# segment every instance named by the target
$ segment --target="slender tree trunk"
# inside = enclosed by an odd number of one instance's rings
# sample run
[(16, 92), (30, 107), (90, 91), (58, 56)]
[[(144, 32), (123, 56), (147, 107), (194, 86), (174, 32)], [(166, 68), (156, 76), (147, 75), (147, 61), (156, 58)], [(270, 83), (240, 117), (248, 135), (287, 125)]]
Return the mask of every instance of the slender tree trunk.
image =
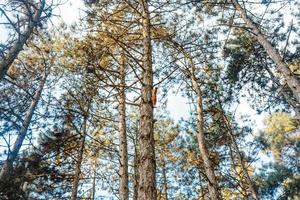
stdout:
[(95, 158), (94, 163), (94, 167), (93, 171), (94, 171), (93, 177), (92, 188), (92, 200), (95, 200), (96, 187), (96, 183), (97, 169), (97, 165), (98, 167), (97, 162), (97, 158)]
[(85, 141), (87, 132), (87, 113), (85, 113), (83, 125), (83, 132), (81, 136), (80, 145), (78, 154), (77, 159), (75, 173), (72, 187), (71, 200), (75, 200), (77, 199), (78, 189), (80, 177), (81, 172), (81, 168), (83, 157), (84, 149), (85, 145)]
[[(139, 156), (138, 158), (139, 154), (138, 149), (136, 142), (134, 144), (134, 162), (133, 160), (134, 164), (134, 183), (133, 188), (134, 186), (133, 191), (133, 200), (137, 200), (138, 198), (138, 193), (139, 181), (138, 183), (139, 179), (139, 173), (138, 169), (139, 163)], [(136, 134), (136, 138), (138, 138), (138, 129), (137, 127)]]
[(194, 73), (196, 67), (192, 67), (191, 72), (192, 87), (196, 93), (197, 97), (197, 128), (198, 130), (197, 135), (198, 143), (202, 158), (204, 163), (205, 173), (208, 179), (209, 184), (208, 186), (210, 197), (210, 199), (214, 200), (221, 199), (220, 196), (218, 189), (218, 185), (214, 170), (213, 165), (209, 157), (209, 153), (206, 145), (206, 141), (204, 131), (204, 118), (202, 100), (202, 92), (199, 86)]
[(23, 47), (28, 40), (32, 34), (34, 30), (34, 28), (38, 26), (41, 18), (41, 16), (45, 8), (45, 0), (42, 0), (41, 3), (40, 7), (36, 10), (36, 12), (32, 17), (32, 19), (29, 19), (28, 25), (23, 33), (19, 35), (19, 38), (12, 47), (5, 58), (0, 61), (0, 81), (1, 81), (7, 72), (9, 68), (14, 61), (17, 57), (20, 52), (22, 51)]
[(139, 174), (138, 169), (138, 159), (136, 155), (135, 154), (134, 161), (134, 184), (133, 188), (134, 186), (133, 191), (133, 200), (137, 200), (138, 198), (138, 189), (139, 185), (138, 183), (139, 177), (138, 172)]
[(295, 96), (298, 102), (299, 104), (300, 102), (300, 82), (297, 78), (297, 77), (293, 75), (292, 71), (290, 70), (288, 66), (283, 60), (283, 59), (279, 53), (266, 38), (261, 32), (255, 23), (248, 17), (245, 9), (239, 4), (237, 0), (231, 0), (232, 3), (239, 13), (246, 24), (251, 29), (254, 34), (254, 35), (257, 40), (264, 48), (270, 57), (274, 62), (277, 66), (278, 70), (284, 77), (287, 83), (287, 84)]
[(165, 160), (163, 156), (161, 154), (162, 170), (162, 180), (163, 178), (162, 182), (163, 180), (162, 191), (162, 195), (164, 200), (168, 200), (168, 192), (167, 177), (167, 172)]
[(4, 163), (0, 173), (0, 181), (8, 180), (10, 177), (13, 170), (13, 163), (16, 159), (20, 149), (26, 136), (27, 131), (32, 119), (34, 112), (39, 101), (47, 78), (48, 74), (46, 71), (42, 78), (41, 82), (34, 95), (25, 117), (25, 118), (20, 129), (16, 140), (11, 151), (9, 151), (7, 160)]
[(210, 199), (214, 200), (221, 199), (221, 195), (219, 192), (217, 178), (216, 178), (214, 170), (213, 165), (209, 157), (209, 154), (208, 149), (206, 145), (206, 141), (204, 131), (204, 117), (202, 101), (202, 92), (195, 75), (195, 70), (196, 68), (193, 61), (191, 57), (180, 44), (175, 41), (171, 40), (170, 39), (171, 44), (181, 52), (188, 61), (190, 66), (190, 68), (188, 72), (190, 76), (192, 84), (192, 87), (196, 94), (197, 98), (197, 136), (198, 144), (202, 159), (203, 159), (205, 172), (206, 175), (209, 183), (208, 187), (210, 198)]
[(241, 166), (242, 171), (244, 175), (246, 178), (247, 183), (253, 198), (256, 200), (259, 200), (258, 193), (257, 195), (256, 187), (253, 181), (252, 181), (246, 166), (242, 155), (240, 151), (237, 143), (235, 137), (232, 132), (232, 128), (230, 123), (227, 118), (224, 114), (223, 110), (223, 117), (225, 121), (228, 131), (229, 135), (233, 145), (234, 150), (235, 149), (238, 160)]
[(150, 29), (150, 14), (148, 8), (148, 0), (139, 0), (142, 7), (142, 20), (143, 50), (144, 48), (143, 57), (143, 61), (142, 88), (141, 93), (140, 116), (140, 124), (139, 147), (139, 179), (138, 200), (156, 200), (156, 180), (155, 175), (156, 169), (155, 152), (155, 148), (153, 130), (153, 107), (151, 99), (152, 95), (153, 83), (152, 54), (151, 46)]
[(120, 200), (128, 200), (129, 196), (128, 181), (128, 152), (127, 145), (126, 124), (126, 111), (125, 98), (126, 100), (125, 91), (125, 57), (126, 56), (122, 55), (120, 68), (119, 70), (120, 74), (120, 78), (119, 99), (119, 104), (118, 108), (119, 116), (119, 146), (120, 164), (119, 173), (120, 177), (119, 190), (119, 196)]

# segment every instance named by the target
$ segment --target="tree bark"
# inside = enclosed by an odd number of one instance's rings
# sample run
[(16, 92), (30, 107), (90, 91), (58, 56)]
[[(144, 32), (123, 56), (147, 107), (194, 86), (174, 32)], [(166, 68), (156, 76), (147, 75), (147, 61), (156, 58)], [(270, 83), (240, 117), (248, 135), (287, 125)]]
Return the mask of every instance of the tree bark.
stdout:
[(76, 200), (77, 198), (78, 193), (79, 179), (80, 181), (81, 168), (83, 157), (84, 149), (85, 145), (85, 141), (87, 132), (87, 113), (85, 113), (84, 116), (83, 132), (81, 136), (81, 138), (79, 150), (77, 158), (75, 173), (73, 183), (71, 195), (71, 200)]
[(208, 149), (206, 145), (206, 141), (204, 131), (204, 117), (202, 99), (202, 92), (195, 75), (195, 71), (196, 67), (191, 57), (180, 44), (175, 41), (170, 40), (171, 44), (181, 52), (188, 61), (190, 66), (189, 65), (188, 73), (190, 77), (192, 83), (192, 87), (196, 94), (197, 98), (197, 136), (198, 144), (202, 159), (203, 159), (205, 172), (206, 175), (209, 183), (208, 187), (210, 198), (210, 199), (214, 200), (221, 199), (221, 195), (219, 191), (217, 179), (215, 175), (214, 169), (211, 161), (209, 157), (209, 154)]
[(139, 0), (142, 7), (142, 24), (143, 46), (143, 65), (141, 97), (140, 110), (140, 124), (139, 147), (139, 179), (138, 200), (157, 200), (156, 189), (156, 179), (155, 175), (156, 170), (155, 149), (153, 130), (153, 107), (151, 99), (152, 99), (153, 80), (152, 57), (151, 43), (150, 32), (150, 14), (148, 8), (148, 0)]
[(287, 84), (295, 96), (299, 104), (300, 102), (300, 81), (296, 78), (298, 77), (294, 76), (292, 72), (279, 53), (266, 38), (262, 33), (254, 22), (248, 17), (245, 9), (239, 4), (237, 0), (231, 0), (232, 3), (236, 9), (240, 14), (242, 18), (246, 24), (252, 31), (254, 35), (257, 40), (264, 48), (272, 60), (273, 60), (277, 67), (279, 72), (282, 74), (285, 79), (287, 83)]
[[(139, 178), (139, 173), (138, 169), (139, 163), (139, 155), (138, 148), (136, 142), (136, 140), (134, 140), (134, 159), (133, 163), (134, 167), (134, 181), (133, 196), (133, 200), (137, 200), (138, 198), (138, 192), (139, 182), (138, 184)], [(138, 138), (138, 125), (137, 127), (136, 134), (136, 138)]]
[(18, 54), (22, 51), (23, 47), (27, 41), (28, 41), (34, 30), (34, 28), (38, 26), (40, 22), (41, 16), (45, 8), (45, 0), (42, 0), (41, 3), (40, 7), (36, 10), (36, 13), (32, 16), (32, 20), (29, 15), (29, 20), (28, 25), (25, 30), (24, 33), (19, 34), (19, 38), (18, 39), (12, 47), (5, 58), (4, 59), (0, 61), (0, 81), (1, 81), (7, 72), (9, 68), (16, 58), (17, 58)]
[(42, 78), (41, 82), (34, 95), (25, 117), (25, 118), (20, 129), (16, 140), (11, 151), (9, 151), (7, 159), (4, 163), (0, 173), (0, 181), (9, 180), (9, 179), (13, 170), (13, 163), (16, 159), (20, 149), (26, 136), (27, 131), (31, 122), (34, 112), (39, 101), (46, 81), (48, 74), (49, 73), (45, 72)]
[(129, 196), (128, 181), (128, 152), (127, 145), (126, 124), (126, 107), (125, 102), (126, 98), (125, 93), (125, 57), (123, 54), (121, 57), (121, 63), (119, 71), (120, 78), (119, 97), (118, 99), (119, 103), (118, 109), (119, 115), (119, 148), (120, 164), (119, 173), (120, 177), (119, 190), (119, 196), (120, 200), (128, 200)]
[(191, 75), (192, 86), (197, 96), (197, 132), (197, 137), (199, 148), (204, 164), (205, 173), (208, 179), (209, 184), (208, 186), (210, 197), (210, 199), (215, 200), (221, 199), (221, 197), (218, 188), (217, 178), (216, 178), (214, 170), (213, 165), (209, 157), (209, 154), (208, 149), (206, 145), (206, 141), (204, 131), (204, 117), (202, 101), (202, 92), (194, 73), (195, 72), (195, 68), (196, 67), (192, 66), (190, 71)]

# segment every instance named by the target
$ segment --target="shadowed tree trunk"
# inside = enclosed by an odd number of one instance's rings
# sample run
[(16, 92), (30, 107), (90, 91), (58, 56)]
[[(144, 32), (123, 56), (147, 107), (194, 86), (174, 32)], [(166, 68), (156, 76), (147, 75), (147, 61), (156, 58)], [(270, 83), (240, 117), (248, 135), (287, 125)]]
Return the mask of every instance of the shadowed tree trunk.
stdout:
[(125, 93), (125, 65), (126, 65), (125, 61), (125, 57), (123, 54), (121, 57), (121, 63), (119, 71), (120, 79), (119, 95), (118, 100), (119, 104), (118, 108), (119, 116), (119, 148), (120, 164), (119, 173), (120, 177), (119, 190), (119, 196), (120, 200), (128, 200), (129, 196), (128, 181), (128, 151), (127, 146), (126, 125), (126, 107), (125, 102), (126, 98)]
[(282, 57), (276, 49), (276, 48), (272, 46), (272, 45), (261, 32), (255, 23), (248, 17), (245, 9), (241, 6), (237, 0), (231, 0), (232, 3), (236, 9), (240, 14), (242, 18), (246, 24), (252, 31), (254, 34), (254, 36), (257, 40), (264, 48), (272, 60), (273, 60), (277, 67), (278, 71), (282, 74), (286, 81), (289, 87), (298, 101), (299, 104), (300, 102), (300, 81), (296, 78), (298, 77), (294, 76), (292, 72), (286, 63), (284, 62)]
[(152, 95), (153, 83), (152, 54), (151, 46), (150, 29), (150, 16), (148, 8), (148, 0), (140, 0), (140, 4), (142, 7), (142, 24), (143, 46), (143, 65), (141, 97), (140, 110), (139, 154), (139, 179), (138, 196), (138, 200), (155, 200), (157, 195), (156, 194), (156, 180), (155, 175), (156, 169), (155, 152), (155, 148), (153, 130), (153, 107), (151, 99)]
[(0, 181), (4, 181), (9, 179), (13, 170), (13, 163), (16, 159), (18, 155), (20, 149), (26, 136), (27, 131), (31, 122), (34, 112), (39, 101), (47, 78), (48, 74), (49, 73), (45, 72), (40, 83), (40, 84), (35, 93), (32, 100), (27, 112), (25, 116), (25, 118), (20, 129), (16, 140), (13, 146), (12, 150), (9, 151), (7, 159), (4, 163), (0, 173)]

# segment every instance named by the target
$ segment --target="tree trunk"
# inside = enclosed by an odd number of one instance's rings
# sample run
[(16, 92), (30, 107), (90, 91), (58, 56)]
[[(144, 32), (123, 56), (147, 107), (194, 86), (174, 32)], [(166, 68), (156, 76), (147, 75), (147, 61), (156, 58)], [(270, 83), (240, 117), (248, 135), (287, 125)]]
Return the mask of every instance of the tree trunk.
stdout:
[(209, 157), (209, 153), (206, 145), (206, 141), (204, 131), (204, 118), (202, 100), (202, 92), (199, 86), (194, 73), (195, 67), (192, 67), (191, 72), (192, 87), (196, 93), (197, 97), (197, 128), (198, 130), (197, 135), (198, 143), (202, 158), (204, 163), (205, 173), (208, 179), (209, 184), (208, 186), (210, 197), (210, 199), (214, 200), (221, 199), (220, 196), (218, 189), (218, 185), (213, 166), (211, 161)]
[(34, 28), (38, 26), (40, 21), (41, 16), (45, 8), (45, 0), (42, 0), (41, 3), (40, 7), (36, 10), (36, 12), (32, 17), (32, 19), (29, 19), (28, 25), (25, 30), (24, 33), (20, 34), (18, 39), (7, 54), (4, 59), (0, 61), (0, 81), (1, 81), (7, 72), (9, 68), (14, 61), (17, 57), (20, 52), (22, 51), (23, 47), (28, 40), (32, 34), (34, 30)]
[(202, 159), (203, 159), (205, 172), (206, 175), (209, 183), (208, 187), (210, 198), (210, 199), (214, 200), (221, 199), (221, 196), (218, 189), (218, 185), (213, 166), (211, 161), (210, 161), (208, 149), (207, 149), (205, 136), (204, 131), (204, 117), (202, 101), (202, 92), (195, 75), (195, 70), (196, 68), (193, 61), (191, 57), (180, 44), (175, 41), (171, 40), (170, 39), (171, 44), (184, 55), (184, 56), (188, 61), (190, 66), (189, 67), (188, 73), (191, 79), (192, 85), (192, 87), (196, 94), (197, 98), (197, 130), (198, 128), (197, 136), (198, 144)]
[(297, 119), (299, 120), (300, 118), (300, 107), (296, 105), (298, 104), (296, 100), (293, 100), (293, 98), (291, 98), (291, 96), (281, 83), (280, 84), (279, 78), (275, 77), (275, 76), (271, 70), (270, 70), (268, 66), (265, 66), (266, 71), (267, 71), (274, 83), (278, 86), (280, 91), (279, 90), (279, 95), (281, 94), (285, 99), (290, 106), (291, 106), (295, 113)]
[[(134, 168), (134, 181), (133, 188), (134, 186), (133, 191), (133, 200), (137, 200), (138, 198), (138, 192), (139, 182), (138, 184), (139, 178), (139, 173), (138, 169), (139, 163), (138, 156), (139, 154), (137, 145), (135, 139), (134, 141), (134, 162), (133, 160)], [(136, 138), (138, 138), (138, 125), (137, 127), (136, 134)]]
[(254, 34), (254, 35), (257, 40), (264, 48), (270, 57), (274, 62), (277, 66), (278, 70), (283, 76), (286, 80), (287, 84), (295, 96), (298, 102), (299, 104), (300, 102), (300, 82), (297, 78), (297, 77), (293, 75), (292, 71), (290, 70), (288, 66), (283, 60), (283, 59), (279, 53), (266, 38), (261, 32), (258, 28), (256, 24), (248, 17), (245, 9), (239, 4), (237, 0), (231, 0), (232, 3), (239, 13), (246, 24), (251, 29)]
[(81, 136), (80, 145), (78, 154), (77, 159), (75, 173), (73, 183), (71, 196), (71, 200), (75, 200), (77, 199), (78, 189), (80, 177), (81, 172), (81, 168), (83, 157), (84, 149), (85, 145), (85, 141), (87, 132), (87, 113), (85, 113), (83, 125), (83, 132)]
[(141, 96), (140, 111), (140, 123), (139, 146), (139, 179), (138, 200), (156, 200), (156, 180), (155, 175), (156, 169), (155, 152), (155, 148), (153, 130), (153, 107), (151, 99), (152, 95), (153, 83), (152, 54), (151, 46), (150, 29), (150, 16), (148, 8), (148, 0), (139, 0), (142, 7), (142, 20), (143, 50), (143, 67)]
[(127, 146), (126, 125), (126, 111), (125, 98), (126, 100), (125, 91), (125, 57), (126, 56), (122, 55), (120, 69), (119, 68), (120, 76), (119, 100), (118, 98), (119, 103), (118, 109), (119, 115), (119, 148), (120, 164), (119, 173), (120, 177), (119, 190), (119, 196), (120, 200), (128, 200), (129, 196), (128, 181), (128, 151)]
[(163, 178), (162, 182), (163, 180), (162, 191), (162, 195), (164, 200), (168, 200), (168, 192), (167, 177), (167, 172), (165, 160), (163, 156), (161, 154), (162, 170), (162, 180)]
[(94, 163), (94, 167), (93, 171), (94, 171), (93, 177), (92, 188), (92, 200), (95, 200), (96, 187), (96, 183), (97, 169), (97, 165), (98, 167), (97, 162), (97, 158), (95, 158)]
[(223, 111), (222, 110), (223, 114), (222, 114), (228, 130), (229, 135), (233, 145), (234, 150), (235, 149), (238, 160), (241, 166), (242, 171), (246, 178), (247, 183), (253, 198), (256, 200), (260, 200), (259, 199), (254, 182), (251, 179), (247, 169), (245, 165), (245, 163), (242, 156), (237, 143), (235, 137), (232, 132), (232, 128), (230, 123), (225, 115)]
[(20, 149), (26, 136), (27, 131), (32, 119), (34, 112), (39, 101), (47, 78), (48, 74), (49, 73), (45, 72), (42, 78), (41, 82), (34, 95), (25, 117), (25, 118), (20, 129), (16, 140), (11, 151), (9, 151), (7, 159), (4, 163), (0, 173), (0, 181), (9, 180), (11, 173), (13, 170), (13, 163), (16, 159)]

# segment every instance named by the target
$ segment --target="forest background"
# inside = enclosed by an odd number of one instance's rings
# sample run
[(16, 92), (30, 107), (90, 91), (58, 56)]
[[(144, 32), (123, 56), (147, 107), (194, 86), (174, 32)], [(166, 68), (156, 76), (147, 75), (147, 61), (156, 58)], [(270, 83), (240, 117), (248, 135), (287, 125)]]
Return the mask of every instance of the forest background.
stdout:
[(296, 0), (272, 1), (258, 0), (252, 1), (220, 0), (198, 1), (137, 1), (133, 0), (115, 1), (90, 1), (6, 0), (0, 3), (0, 48), (1, 52), (0, 71), (0, 148), (1, 152), (0, 197), (4, 199), (217, 199), (299, 199), (300, 183), (299, 164), (299, 113), (300, 93), (299, 68), (300, 2)]

